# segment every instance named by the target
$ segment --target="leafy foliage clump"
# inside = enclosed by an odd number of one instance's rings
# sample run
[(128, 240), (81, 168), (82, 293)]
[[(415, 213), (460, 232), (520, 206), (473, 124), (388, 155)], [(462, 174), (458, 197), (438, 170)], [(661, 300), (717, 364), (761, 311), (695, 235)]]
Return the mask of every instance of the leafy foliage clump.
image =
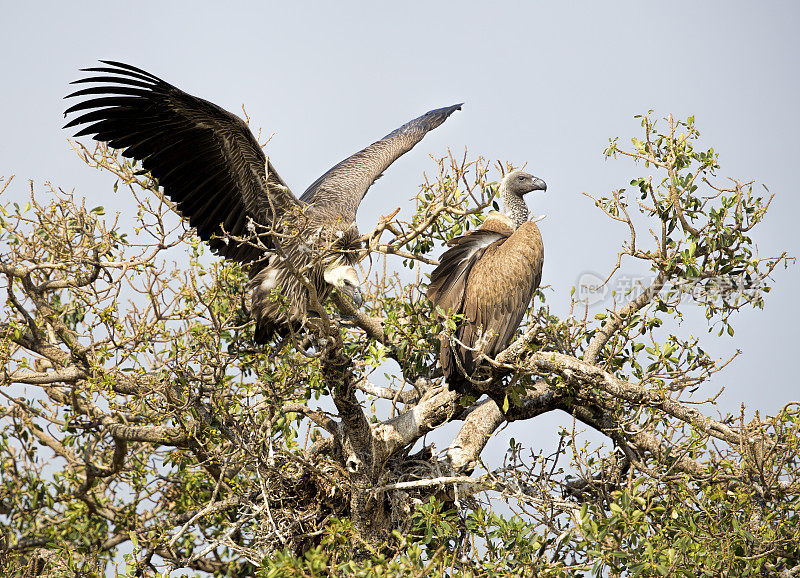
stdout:
[[(612, 139), (605, 154), (634, 161), (638, 175), (627, 186), (592, 198), (603, 216), (623, 225), (626, 235), (608, 278), (632, 262), (651, 270), (651, 282), (632, 288), (595, 316), (574, 295), (568, 312), (553, 311), (540, 291), (512, 345), (486, 364), (488, 398), (460, 397), (443, 385), (437, 359), (439, 337), (465, 319), (439, 319), (425, 298), (425, 279), (443, 243), (480, 225), (496, 194), (493, 168), (482, 159), (442, 157), (417, 193), (415, 214), (408, 220), (385, 216), (364, 239), (364, 308), (357, 310), (339, 295), (305, 329), (266, 346), (255, 345), (247, 295), (248, 273), (238, 265), (213, 259), (172, 212), (153, 181), (105, 147), (77, 150), (86, 163), (116, 175), (115, 189), (133, 194), (140, 206), (134, 223), (123, 223), (59, 190), (32, 191), (29, 203), (5, 205), (0, 216), (1, 270), (6, 298), (0, 325), (3, 378), (0, 407), (0, 566), (6, 573), (103, 575), (113, 566), (130, 575), (161, 575), (180, 568), (222, 576), (540, 576), (794, 575), (800, 572), (799, 406), (791, 401), (774, 417), (714, 416), (717, 396), (707, 385), (730, 361), (711, 358), (697, 337), (682, 335), (677, 324), (687, 308), (701, 306), (716, 332), (734, 336), (735, 313), (745, 306), (762, 307), (775, 268), (788, 262), (787, 256), (761, 257), (752, 238), (772, 200), (749, 182), (719, 180), (720, 162), (714, 149), (700, 150), (694, 118), (657, 120), (651, 113), (640, 117), (643, 133), (628, 150)], [(481, 459), (495, 432), (510, 421), (531, 420), (556, 410), (574, 419), (574, 430), (553, 432), (558, 448), (547, 456), (536, 439), (512, 440), (501, 467), (489, 467)], [(460, 427), (438, 452), (426, 436), (450, 421)], [(588, 446), (576, 432), (585, 426), (609, 441), (602, 447)]]

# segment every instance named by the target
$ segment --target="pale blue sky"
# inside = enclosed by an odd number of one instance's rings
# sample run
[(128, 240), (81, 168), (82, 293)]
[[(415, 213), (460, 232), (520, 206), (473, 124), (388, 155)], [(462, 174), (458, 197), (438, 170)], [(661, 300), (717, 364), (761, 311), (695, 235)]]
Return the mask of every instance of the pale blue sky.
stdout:
[[(610, 136), (638, 137), (639, 124), (632, 116), (651, 109), (680, 116), (694, 114), (705, 141), (721, 153), (722, 175), (764, 183), (777, 195), (766, 222), (754, 234), (762, 254), (800, 253), (800, 238), (794, 216), (800, 207), (794, 173), (800, 160), (798, 105), (800, 41), (800, 5), (793, 2), (560, 2), (406, 2), (246, 3), (137, 1), (123, 3), (8, 3), (4, 6), (0, 53), (3, 75), (0, 152), (0, 175), (16, 174), (19, 180), (5, 195), (20, 200), (27, 194), (26, 179), (45, 180), (88, 197), (88, 203), (129, 215), (135, 208), (130, 198), (111, 192), (112, 177), (85, 167), (68, 148), (62, 113), (69, 82), (100, 58), (121, 60), (143, 68), (192, 93), (239, 113), (244, 103), (254, 126), (275, 134), (267, 153), (297, 195), (333, 164), (427, 109), (464, 101), (466, 106), (387, 171), (362, 204), (358, 219), (362, 231), (399, 205), (407, 211), (423, 172), (434, 167), (428, 156), (469, 148), (472, 154), (521, 163), (548, 182), (548, 192), (528, 201), (535, 212), (549, 215), (541, 224), (546, 246), (544, 282), (553, 285), (549, 300), (557, 313), (565, 313), (570, 289), (582, 272), (607, 272), (626, 230), (610, 224), (581, 193), (604, 194), (645, 171), (624, 161), (605, 161), (602, 152)], [(700, 315), (689, 316), (680, 332), (706, 335), (706, 350), (720, 356), (741, 347), (744, 355), (713, 384), (728, 387), (720, 405), (735, 413), (741, 403), (770, 414), (800, 394), (792, 368), (797, 348), (799, 268), (778, 271), (764, 311), (747, 311), (735, 322), (736, 340), (707, 335)]]

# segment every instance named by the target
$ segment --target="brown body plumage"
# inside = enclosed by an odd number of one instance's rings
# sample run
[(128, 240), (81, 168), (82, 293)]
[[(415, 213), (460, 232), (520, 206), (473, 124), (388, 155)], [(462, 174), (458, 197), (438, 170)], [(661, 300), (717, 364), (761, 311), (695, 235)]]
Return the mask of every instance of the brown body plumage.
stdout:
[(266, 341), (274, 334), (298, 329), (315, 307), (308, 294), (311, 287), (321, 305), (333, 286), (361, 302), (354, 265), (360, 248), (355, 220), (357, 208), (372, 183), (397, 159), (448, 118), (460, 105), (433, 110), (411, 121), (338, 164), (318, 178), (298, 200), (277, 173), (246, 124), (239, 117), (210, 102), (188, 94), (141, 69), (120, 62), (102, 61), (107, 66), (85, 69), (101, 76), (89, 76), (74, 83), (94, 85), (68, 95), (72, 97), (90, 97), (69, 108), (64, 114), (81, 113), (65, 127), (82, 126), (75, 136), (92, 135), (94, 139), (123, 150), (123, 155), (141, 161), (179, 211), (218, 254), (249, 265), (257, 341)]
[(535, 222), (527, 220), (527, 212), (522, 197), (527, 191), (547, 189), (543, 181), (520, 171), (513, 171), (501, 181), (500, 193), (508, 214), (491, 212), (479, 229), (450, 240), (450, 248), (440, 257), (440, 265), (433, 271), (427, 294), (432, 303), (445, 314), (463, 314), (465, 318), (452, 336), (442, 335), (440, 350), (440, 362), (448, 385), (461, 393), (469, 391), (471, 382), (464, 376), (473, 376), (478, 368), (480, 355), (496, 356), (510, 343), (526, 312), (534, 293), (540, 284), (544, 257), (544, 247), (539, 229)]

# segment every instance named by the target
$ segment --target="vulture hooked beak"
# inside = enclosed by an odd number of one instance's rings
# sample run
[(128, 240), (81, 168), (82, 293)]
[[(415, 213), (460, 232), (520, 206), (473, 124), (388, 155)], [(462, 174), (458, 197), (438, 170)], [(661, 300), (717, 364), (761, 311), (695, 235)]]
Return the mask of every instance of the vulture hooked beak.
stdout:
[(533, 189), (531, 190), (538, 190), (545, 191), (547, 190), (547, 186), (545, 182), (541, 179), (537, 177), (533, 177)]
[(338, 288), (339, 290), (350, 298), (356, 308), (358, 308), (362, 305), (363, 301), (363, 297), (359, 287), (348, 284), (346, 284)]

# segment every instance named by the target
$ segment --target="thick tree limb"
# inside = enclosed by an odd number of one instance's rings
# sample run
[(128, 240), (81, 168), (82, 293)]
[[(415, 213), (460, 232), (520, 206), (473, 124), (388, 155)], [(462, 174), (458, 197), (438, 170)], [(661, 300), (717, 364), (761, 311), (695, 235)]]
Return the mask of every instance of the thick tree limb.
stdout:
[(633, 404), (653, 407), (694, 427), (698, 430), (733, 445), (738, 445), (741, 441), (741, 436), (728, 426), (720, 422), (707, 417), (694, 408), (690, 408), (670, 398), (663, 393), (622, 380), (595, 366), (571, 356), (553, 352), (536, 352), (528, 355), (521, 365), (531, 371), (550, 373), (554, 373), (562, 377), (568, 383), (595, 387), (617, 399)]
[(460, 430), (448, 447), (446, 454), (452, 468), (456, 472), (472, 472), (477, 465), (477, 461), (486, 445), (493, 434), (506, 420), (498, 406), (493, 400), (489, 399), (482, 402), (466, 417)]
[(458, 402), (459, 394), (444, 387), (428, 390), (417, 405), (397, 417), (387, 420), (376, 426), (375, 435), (382, 445), (382, 452), (387, 458), (403, 448), (411, 445), (424, 435), (452, 418), (460, 408)]

